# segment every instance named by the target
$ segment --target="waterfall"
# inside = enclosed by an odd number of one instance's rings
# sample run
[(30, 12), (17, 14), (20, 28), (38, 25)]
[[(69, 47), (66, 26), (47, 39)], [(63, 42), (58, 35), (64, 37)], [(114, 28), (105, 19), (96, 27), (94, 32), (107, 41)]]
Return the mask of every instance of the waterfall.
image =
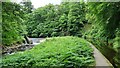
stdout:
[(25, 38), (24, 42), (26, 43), (23, 44), (28, 44)]
[(29, 40), (29, 36), (28, 38), (25, 34), (24, 36), (25, 40), (25, 45), (27, 43), (28, 44), (32, 44), (32, 41)]

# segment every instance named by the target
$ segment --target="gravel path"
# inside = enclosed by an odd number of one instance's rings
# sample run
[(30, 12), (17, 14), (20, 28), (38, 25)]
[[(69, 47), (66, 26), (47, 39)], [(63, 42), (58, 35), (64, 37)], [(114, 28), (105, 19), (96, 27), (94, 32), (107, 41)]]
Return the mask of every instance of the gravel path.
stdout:
[(96, 63), (96, 68), (114, 68), (112, 65), (103, 55), (96, 47), (91, 44), (91, 46), (94, 50), (94, 55)]

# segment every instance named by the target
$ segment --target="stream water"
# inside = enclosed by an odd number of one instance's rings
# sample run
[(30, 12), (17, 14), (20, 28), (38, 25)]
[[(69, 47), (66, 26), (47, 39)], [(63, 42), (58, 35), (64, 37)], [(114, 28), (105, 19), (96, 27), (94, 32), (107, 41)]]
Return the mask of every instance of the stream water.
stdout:
[(44, 38), (29, 38), (30, 41), (32, 41), (32, 44), (28, 44), (26, 40), (25, 41), (23, 44), (13, 47), (7, 48), (4, 50), (3, 51), (2, 55), (5, 56), (6, 55), (10, 55), (15, 53), (19, 51), (25, 51), (25, 50), (33, 48), (34, 46), (39, 44), (43, 41), (41, 40), (44, 40)]
[(30, 39), (33, 43), (35, 45), (39, 44), (41, 41), (42, 40), (46, 39), (44, 38), (29, 38), (29, 41)]

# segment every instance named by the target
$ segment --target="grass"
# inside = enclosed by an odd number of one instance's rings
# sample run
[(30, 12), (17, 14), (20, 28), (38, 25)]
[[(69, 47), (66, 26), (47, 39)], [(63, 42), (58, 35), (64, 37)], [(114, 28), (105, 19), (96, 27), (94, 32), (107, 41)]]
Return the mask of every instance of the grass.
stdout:
[(43, 67), (41, 68), (46, 67), (44, 68), (49, 67), (71, 67), (76, 68), (85, 66), (89, 66), (93, 65), (95, 61), (94, 62), (93, 54), (93, 50), (90, 46), (90, 45), (86, 40), (76, 37), (67, 36), (65, 37), (55, 37), (48, 39), (44, 42), (43, 42), (40, 44), (35, 46), (33, 49), (22, 52), (24, 53), (20, 52), (19, 52), (15, 54), (3, 57), (3, 62), (1, 63), (3, 67), (9, 67), (7, 66), (18, 67)]

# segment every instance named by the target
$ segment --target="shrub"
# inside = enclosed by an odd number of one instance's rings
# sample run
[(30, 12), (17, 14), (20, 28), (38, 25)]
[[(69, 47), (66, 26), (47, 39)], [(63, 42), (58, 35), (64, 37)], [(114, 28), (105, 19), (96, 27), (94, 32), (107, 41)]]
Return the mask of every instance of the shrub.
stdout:
[(77, 37), (72, 37), (68, 36), (66, 37), (56, 37), (49, 39), (48, 39), (44, 42), (40, 44), (35, 46), (33, 49), (29, 50), (26, 51), (22, 53), (20, 52), (17, 53), (12, 55), (6, 56), (3, 58), (3, 62), (1, 63), (3, 67), (13, 66), (14, 67), (42, 67), (42, 68), (45, 67), (71, 67), (76, 68), (86, 66), (90, 66), (94, 64), (93, 51), (93, 50), (90, 46), (90, 44), (86, 41), (82, 39)]

